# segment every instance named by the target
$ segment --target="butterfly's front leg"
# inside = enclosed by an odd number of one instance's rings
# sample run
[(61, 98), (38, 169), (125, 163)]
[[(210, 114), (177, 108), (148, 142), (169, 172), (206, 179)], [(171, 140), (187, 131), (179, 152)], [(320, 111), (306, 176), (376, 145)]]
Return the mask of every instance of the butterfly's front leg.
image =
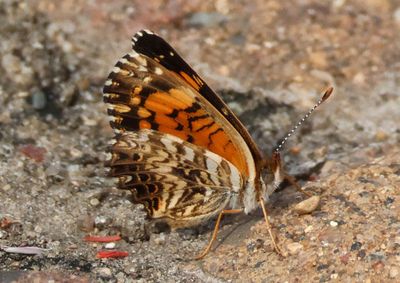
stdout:
[(270, 224), (269, 219), (266, 208), (265, 207), (265, 202), (263, 198), (261, 198), (259, 202), (262, 209), (263, 213), (267, 226), (268, 232), (270, 236), (274, 250), (280, 255), (284, 257), (286, 256), (282, 250), (277, 243), (275, 239), (275, 237)]

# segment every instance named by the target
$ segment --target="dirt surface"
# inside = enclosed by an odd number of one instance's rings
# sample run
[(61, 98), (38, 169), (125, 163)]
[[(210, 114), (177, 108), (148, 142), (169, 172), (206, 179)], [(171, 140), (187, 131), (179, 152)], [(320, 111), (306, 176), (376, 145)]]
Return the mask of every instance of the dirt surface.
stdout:
[[(395, 0), (269, 1), (100, 1), (2, 0), (0, 4), (0, 203), (0, 282), (44, 280), (83, 282), (398, 282), (400, 272), (400, 2)], [(305, 197), (291, 187), (284, 188), (273, 195), (267, 207), (281, 247), (288, 255), (283, 258), (272, 251), (267, 230), (260, 211), (251, 214), (225, 217), (215, 249), (201, 261), (190, 260), (207, 244), (214, 222), (196, 228), (173, 232), (148, 224), (141, 207), (131, 204), (128, 193), (113, 189), (114, 181), (105, 177), (105, 149), (112, 136), (101, 94), (102, 85), (116, 61), (130, 50), (130, 37), (143, 27), (154, 30), (169, 41), (205, 80), (220, 93), (244, 123), (267, 156), (282, 137), (315, 102), (328, 85), (335, 87), (334, 96), (317, 110), (315, 114), (289, 142), (283, 154), (286, 170), (297, 178), (305, 190), (321, 197), (320, 207), (309, 215), (297, 215), (292, 208)], [(122, 240), (115, 243), (115, 249), (128, 252), (130, 256), (120, 259), (96, 259), (96, 253), (114, 245), (84, 242), (84, 236), (89, 235), (121, 235)], [(7, 247), (33, 246), (45, 249), (41, 255), (29, 255), (6, 252)]]

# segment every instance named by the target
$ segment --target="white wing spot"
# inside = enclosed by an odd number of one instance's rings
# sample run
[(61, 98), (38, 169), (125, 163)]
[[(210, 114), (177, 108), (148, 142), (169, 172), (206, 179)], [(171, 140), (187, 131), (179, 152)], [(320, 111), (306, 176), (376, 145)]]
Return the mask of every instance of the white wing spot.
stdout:
[(229, 167), (231, 172), (230, 173), (230, 180), (232, 184), (232, 189), (236, 192), (238, 192), (241, 187), (241, 177), (237, 169), (233, 165), (229, 163)]
[(149, 83), (152, 81), (152, 77), (148, 76), (144, 78), (143, 81), (143, 82), (148, 84)]
[(195, 160), (194, 159), (194, 153), (193, 149), (189, 148), (190, 147), (185, 147), (185, 158), (191, 161)]
[(155, 74), (159, 75), (163, 74), (163, 72), (161, 68), (157, 67), (156, 67), (154, 71), (155, 73)]
[(222, 159), (221, 157), (214, 153), (210, 151), (206, 151), (205, 154), (206, 157), (211, 159), (218, 163), (219, 164), (221, 163)]
[(147, 66), (147, 60), (143, 57), (139, 55), (139, 56), (136, 57), (136, 59), (141, 65), (146, 66)]
[(183, 143), (183, 140), (175, 136), (168, 134), (165, 135), (167, 136), (169, 140), (176, 142), (180, 144)]
[(113, 80), (110, 79), (106, 80), (105, 85), (105, 86), (109, 86), (112, 85), (112, 81)]
[(183, 190), (178, 190), (174, 192), (172, 197), (168, 205), (168, 208), (172, 208), (175, 207), (178, 202), (181, 198), (182, 196)]
[(118, 67), (114, 67), (112, 70), (113, 73), (118, 73), (122, 70)]
[(206, 159), (206, 163), (207, 169), (208, 171), (213, 173), (217, 172), (217, 170), (219, 162), (218, 163), (214, 160), (208, 157)]
[(147, 72), (148, 70), (145, 66), (141, 65), (140, 65), (137, 70), (141, 72)]
[(132, 176), (128, 175), (127, 175), (122, 178), (124, 178), (123, 181), (125, 183), (127, 183), (131, 181), (132, 180)]
[(165, 147), (166, 147), (168, 151), (175, 152), (177, 152), (177, 149), (175, 145), (174, 147), (173, 141), (168, 138), (163, 137), (163, 138), (160, 139), (161, 143), (163, 143)]
[(128, 56), (132, 57), (130, 58), (135, 58), (140, 56), (137, 52), (133, 51), (128, 54)]

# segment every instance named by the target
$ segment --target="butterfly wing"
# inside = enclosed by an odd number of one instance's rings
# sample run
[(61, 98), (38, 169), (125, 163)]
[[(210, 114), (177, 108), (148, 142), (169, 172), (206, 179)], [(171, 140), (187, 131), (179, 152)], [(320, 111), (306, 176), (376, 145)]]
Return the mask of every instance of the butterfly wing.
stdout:
[(201, 78), (179, 55), (164, 39), (155, 34), (150, 31), (143, 30), (135, 34), (135, 35), (132, 39), (133, 48), (137, 53), (142, 54), (150, 58), (152, 58), (165, 68), (171, 71), (185, 81), (207, 100), (214, 108), (218, 110), (231, 125), (238, 131), (240, 135), (245, 141), (251, 152), (256, 164), (263, 160), (262, 154), (246, 129), (237, 117), (225, 103)]
[[(144, 203), (151, 217), (158, 218), (179, 219), (179, 214), (174, 211), (179, 207), (185, 211), (180, 217), (182, 224), (193, 207), (204, 207), (197, 209), (197, 219), (206, 218), (220, 211), (229, 200), (226, 196), (227, 191), (234, 192), (229, 175), (222, 175), (225, 180), (219, 186), (223, 190), (217, 190), (216, 183), (199, 183), (212, 198), (193, 193), (199, 185), (186, 185), (187, 179), (182, 175), (164, 171), (164, 178), (157, 195), (145, 193), (141, 183), (128, 183), (123, 180), (133, 178), (136, 173), (136, 160), (120, 154), (118, 143), (124, 138), (134, 141), (137, 134), (151, 132), (150, 146), (156, 144), (157, 139), (172, 137), (182, 144), (181, 149), (189, 148), (198, 156), (205, 154), (233, 166), (238, 172), (241, 186), (253, 184), (259, 173), (257, 167), (262, 156), (253, 150), (249, 144), (254, 144), (245, 129), (222, 101), (191, 69), (164, 40), (153, 34), (141, 31), (134, 38), (133, 52), (123, 57), (115, 66), (104, 86), (104, 100), (108, 105), (108, 113), (111, 117), (111, 125), (118, 133), (117, 142), (112, 148), (111, 176), (120, 177), (120, 188), (132, 189), (135, 202)], [(160, 172), (172, 164), (182, 169), (185, 164), (189, 170), (196, 168), (205, 174), (204, 181), (212, 170), (223, 171), (218, 165), (210, 167), (205, 163), (194, 161), (189, 167), (187, 159), (183, 164), (177, 155), (173, 154), (159, 166), (155, 166), (152, 158), (145, 158), (141, 162), (149, 166), (146, 172), (158, 180)], [(175, 150), (162, 143), (159, 154), (170, 154)], [(168, 199), (179, 193), (193, 195), (185, 198), (175, 197), (177, 201), (170, 205)], [(133, 167), (126, 172), (118, 167), (122, 159)], [(168, 182), (185, 184), (185, 189), (173, 187), (166, 189)], [(165, 205), (156, 210), (152, 203), (153, 199)], [(212, 199), (214, 204), (206, 205), (204, 199)], [(140, 155), (144, 153), (134, 147), (133, 152)], [(166, 54), (170, 54), (171, 58), (166, 59)]]
[(110, 163), (112, 176), (119, 177), (119, 188), (133, 191), (134, 201), (144, 205), (150, 217), (156, 219), (164, 219), (173, 227), (192, 226), (216, 214), (228, 205), (234, 206), (239, 192), (243, 185), (243, 181), (239, 172), (233, 165), (217, 155), (207, 150), (177, 138), (171, 135), (149, 129), (133, 132), (126, 132), (117, 136), (117, 142), (111, 147), (112, 157)]

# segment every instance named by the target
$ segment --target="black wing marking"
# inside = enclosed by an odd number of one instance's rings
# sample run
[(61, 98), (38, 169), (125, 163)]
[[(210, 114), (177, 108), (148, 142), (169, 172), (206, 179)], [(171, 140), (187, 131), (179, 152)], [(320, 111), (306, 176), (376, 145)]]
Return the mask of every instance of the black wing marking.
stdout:
[(249, 147), (251, 151), (256, 164), (260, 164), (263, 159), (261, 152), (244, 126), (236, 116), (224, 102), (200, 77), (165, 40), (153, 32), (146, 30), (141, 30), (134, 35), (132, 39), (132, 44), (133, 50), (140, 54), (147, 56), (159, 62), (162, 66), (178, 75), (187, 82), (205, 98), (228, 120), (241, 135)]

